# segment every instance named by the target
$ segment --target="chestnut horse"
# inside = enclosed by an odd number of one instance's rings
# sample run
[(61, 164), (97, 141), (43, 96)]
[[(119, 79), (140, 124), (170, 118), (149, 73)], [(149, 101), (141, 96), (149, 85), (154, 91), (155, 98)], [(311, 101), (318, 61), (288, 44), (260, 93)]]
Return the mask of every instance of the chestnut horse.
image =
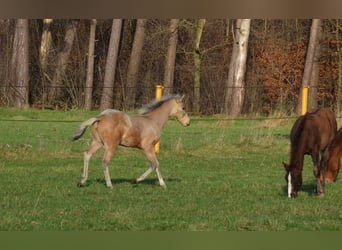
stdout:
[(151, 167), (137, 179), (133, 180), (134, 184), (143, 180), (152, 172), (156, 170), (160, 186), (166, 187), (160, 171), (160, 167), (156, 157), (154, 147), (160, 138), (162, 129), (170, 117), (176, 118), (184, 127), (190, 125), (190, 120), (184, 108), (183, 97), (176, 95), (169, 95), (147, 105), (140, 110), (139, 115), (129, 115), (117, 110), (108, 109), (104, 111), (98, 116), (90, 119), (82, 123), (80, 127), (75, 133), (72, 139), (77, 141), (83, 134), (88, 126), (92, 126), (92, 136), (93, 140), (91, 146), (84, 154), (84, 166), (82, 179), (78, 184), (79, 187), (84, 186), (88, 178), (88, 167), (90, 158), (99, 148), (104, 147), (105, 151), (102, 162), (106, 186), (112, 189), (112, 184), (109, 172), (108, 165), (118, 145), (129, 147), (133, 147), (141, 149), (145, 152), (147, 159), (151, 162)]
[(292, 128), (290, 136), (291, 146), (290, 164), (283, 163), (286, 173), (285, 178), (288, 184), (288, 197), (295, 197), (302, 184), (302, 173), (305, 154), (311, 155), (314, 167), (313, 172), (317, 180), (317, 194), (324, 194), (324, 188), (320, 180), (321, 171), (320, 154), (321, 152), (321, 158), (328, 145), (333, 139), (336, 133), (337, 127), (336, 119), (334, 113), (330, 110), (326, 108), (321, 108), (301, 116), (296, 120)]
[(342, 153), (342, 128), (340, 128), (337, 132), (335, 137), (331, 143), (329, 145), (323, 156), (322, 163), (323, 172), (321, 176), (321, 181), (325, 182), (334, 182), (336, 179), (340, 169), (340, 157)]

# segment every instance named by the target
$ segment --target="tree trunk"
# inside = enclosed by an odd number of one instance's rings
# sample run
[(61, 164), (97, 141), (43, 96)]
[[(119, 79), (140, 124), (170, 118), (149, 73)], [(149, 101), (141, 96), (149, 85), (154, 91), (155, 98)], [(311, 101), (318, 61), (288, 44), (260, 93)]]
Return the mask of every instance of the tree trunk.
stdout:
[(52, 40), (51, 32), (50, 30), (50, 26), (53, 21), (53, 19), (44, 19), (43, 22), (43, 31), (41, 41), (39, 58), (42, 72), (44, 73), (42, 74), (46, 73), (49, 54), (51, 46)]
[(250, 28), (250, 19), (242, 19), (240, 28), (237, 31), (239, 32), (238, 36), (238, 47), (235, 60), (232, 58), (234, 66), (229, 70), (233, 70), (233, 79), (231, 99), (230, 100), (231, 104), (230, 108), (229, 113), (232, 117), (236, 117), (240, 115), (242, 111), (244, 99), (245, 89), (244, 76), (245, 78), (248, 45), (248, 41)]
[(229, 112), (231, 105), (231, 101), (232, 95), (234, 88), (233, 89), (234, 83), (234, 71), (236, 63), (236, 60), (239, 48), (239, 40), (240, 34), (239, 29), (241, 25), (241, 19), (236, 19), (235, 36), (234, 33), (234, 29), (233, 32), (233, 46), (231, 58), (229, 67), (228, 78), (226, 82), (225, 89), (225, 110), (226, 114), (229, 114)]
[(50, 89), (49, 94), (49, 101), (61, 101), (57, 99), (59, 99), (62, 93), (63, 79), (71, 50), (73, 45), (76, 34), (77, 27), (78, 21), (74, 20), (73, 20), (68, 23), (68, 24), (66, 28), (66, 32), (63, 46), (57, 57), (56, 68)]
[(114, 19), (113, 21), (110, 40), (106, 62), (105, 71), (104, 81), (102, 94), (100, 107), (102, 110), (112, 108), (113, 104), (113, 93), (115, 74), (119, 46), (120, 38), (122, 23), (122, 19)]
[(165, 94), (169, 94), (173, 92), (174, 69), (175, 68), (176, 52), (178, 36), (178, 29), (179, 19), (171, 19), (170, 24), (169, 34), (168, 47), (165, 64), (164, 79), (164, 92)]
[(317, 97), (319, 77), (320, 54), (321, 47), (320, 42), (320, 40), (322, 36), (322, 26), (320, 21), (320, 23), (317, 32), (317, 42), (315, 47), (314, 58), (310, 80), (309, 100), (309, 109), (313, 109), (317, 108), (318, 104), (317, 101)]
[(126, 109), (129, 109), (134, 108), (136, 97), (136, 93), (138, 77), (139, 69), (141, 58), (142, 51), (144, 43), (145, 33), (145, 26), (147, 19), (138, 19), (135, 33), (134, 38), (131, 54), (128, 67), (127, 76), (127, 88), (125, 98), (125, 102), (127, 105)]
[(92, 106), (92, 95), (93, 85), (94, 65), (94, 55), (95, 41), (96, 23), (97, 23), (96, 19), (91, 19), (90, 24), (89, 46), (88, 50), (88, 54), (87, 73), (85, 87), (85, 109), (90, 110)]
[(337, 55), (338, 59), (337, 63), (338, 67), (338, 80), (337, 85), (335, 89), (336, 108), (336, 112), (338, 116), (340, 116), (341, 110), (341, 94), (342, 76), (342, 52), (340, 46), (340, 40), (339, 36), (340, 32), (339, 33), (340, 27), (340, 22), (338, 18), (336, 21), (336, 37)]
[(13, 49), (11, 63), (11, 81), (14, 93), (14, 106), (21, 108), (25, 108), (29, 106), (29, 42), (28, 23), (28, 19), (18, 19), (16, 23), (15, 34), (13, 42)]
[(298, 104), (298, 113), (302, 112), (301, 111), (302, 99), (302, 88), (306, 86), (310, 86), (310, 83), (314, 61), (315, 56), (316, 46), (318, 44), (319, 36), (319, 31), (321, 24), (321, 20), (319, 19), (313, 19), (312, 22), (310, 33), (310, 37), (307, 52), (304, 70), (302, 83), (302, 87), (300, 90)]
[(200, 111), (200, 80), (201, 68), (200, 70), (201, 64), (201, 55), (199, 47), (202, 34), (206, 20), (207, 19), (199, 19), (197, 26), (196, 33), (194, 49), (194, 64), (195, 68), (194, 73), (194, 93), (193, 108), (193, 112), (197, 115)]
[(40, 47), (39, 58), (41, 70), (42, 87), (43, 85), (42, 91), (42, 93), (43, 109), (47, 100), (47, 94), (46, 90), (48, 83), (49, 79), (48, 72), (48, 62), (52, 41), (52, 37), (50, 29), (50, 25), (53, 21), (53, 19), (44, 19), (43, 22), (43, 31), (41, 39), (41, 43)]
[(14, 105), (14, 101), (16, 97), (17, 83), (17, 74), (16, 76), (17, 70), (18, 50), (19, 36), (19, 32), (17, 28), (18, 23), (18, 19), (16, 22), (13, 40), (12, 45), (12, 51), (10, 63), (9, 76), (9, 84), (10, 88), (8, 90), (9, 105)]

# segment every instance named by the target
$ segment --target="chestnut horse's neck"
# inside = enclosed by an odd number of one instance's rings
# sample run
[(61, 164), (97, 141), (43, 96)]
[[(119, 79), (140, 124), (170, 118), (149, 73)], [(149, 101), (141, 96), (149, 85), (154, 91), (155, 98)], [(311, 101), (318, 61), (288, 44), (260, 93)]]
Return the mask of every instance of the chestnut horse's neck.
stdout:
[(305, 136), (303, 135), (301, 135), (297, 143), (292, 145), (291, 147), (290, 164), (291, 166), (295, 166), (302, 170), (303, 167), (304, 160), (305, 148), (306, 143), (305, 140)]

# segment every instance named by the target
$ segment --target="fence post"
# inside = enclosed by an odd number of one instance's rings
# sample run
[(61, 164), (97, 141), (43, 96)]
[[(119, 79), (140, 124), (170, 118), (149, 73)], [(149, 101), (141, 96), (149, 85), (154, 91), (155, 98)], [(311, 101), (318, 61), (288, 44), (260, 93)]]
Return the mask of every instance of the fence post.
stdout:
[(303, 115), (307, 112), (308, 108), (308, 94), (309, 86), (303, 86), (302, 93), (302, 100), (301, 115)]
[[(163, 95), (163, 91), (164, 87), (161, 85), (156, 85), (155, 94), (156, 101), (157, 100), (161, 99)], [(160, 141), (158, 141), (155, 145), (155, 152), (158, 153), (160, 152)]]

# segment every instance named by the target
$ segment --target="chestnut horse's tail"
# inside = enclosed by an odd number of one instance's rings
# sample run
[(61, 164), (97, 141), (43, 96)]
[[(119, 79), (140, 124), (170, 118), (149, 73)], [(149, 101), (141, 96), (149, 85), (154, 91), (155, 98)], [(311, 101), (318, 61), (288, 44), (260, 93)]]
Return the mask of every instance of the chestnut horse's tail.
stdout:
[(98, 117), (95, 117), (91, 118), (82, 123), (80, 126), (75, 132), (72, 138), (73, 141), (77, 140), (82, 137), (82, 136), (86, 130), (88, 126), (90, 126), (94, 124), (95, 122), (99, 120), (99, 118)]

